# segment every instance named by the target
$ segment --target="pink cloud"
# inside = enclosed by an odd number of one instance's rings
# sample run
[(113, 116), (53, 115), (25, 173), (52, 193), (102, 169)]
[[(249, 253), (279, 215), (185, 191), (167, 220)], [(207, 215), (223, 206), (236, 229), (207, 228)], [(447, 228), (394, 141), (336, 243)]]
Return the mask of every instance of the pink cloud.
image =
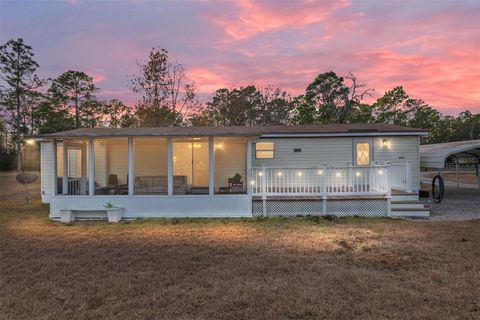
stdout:
[(86, 73), (88, 74), (92, 77), (93, 81), (93, 83), (97, 84), (103, 82), (107, 80), (107, 77), (105, 75), (96, 73), (94, 72), (89, 72), (91, 73)]
[(192, 68), (186, 71), (189, 79), (194, 79), (197, 90), (202, 93), (211, 93), (220, 88), (224, 87), (228, 87), (232, 86), (232, 82), (228, 81), (221, 75), (210, 69), (197, 67), (198, 68)]
[(207, 15), (208, 19), (226, 32), (229, 36), (235, 40), (240, 40), (249, 38), (263, 32), (276, 31), (283, 28), (289, 27), (300, 28), (306, 25), (320, 22), (324, 20), (334, 11), (348, 6), (350, 2), (345, 0), (337, 1), (306, 1), (302, 2), (298, 1), (267, 2), (263, 2), (248, 0), (235, 1), (236, 9), (233, 14), (216, 16), (217, 15)]

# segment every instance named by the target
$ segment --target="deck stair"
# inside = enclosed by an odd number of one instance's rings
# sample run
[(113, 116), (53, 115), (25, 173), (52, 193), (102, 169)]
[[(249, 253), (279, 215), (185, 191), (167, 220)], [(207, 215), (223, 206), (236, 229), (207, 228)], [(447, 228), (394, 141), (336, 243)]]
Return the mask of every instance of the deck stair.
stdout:
[(404, 191), (392, 190), (391, 207), (391, 211), (390, 215), (393, 217), (421, 217), (425, 218), (430, 216), (430, 209), (426, 208), (422, 202), (418, 200), (418, 194)]

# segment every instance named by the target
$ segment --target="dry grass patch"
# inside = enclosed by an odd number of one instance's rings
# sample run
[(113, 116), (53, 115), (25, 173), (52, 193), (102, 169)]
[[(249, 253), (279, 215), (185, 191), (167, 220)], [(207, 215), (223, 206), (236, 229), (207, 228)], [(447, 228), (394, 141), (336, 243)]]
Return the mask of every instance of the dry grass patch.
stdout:
[(0, 319), (303, 319), (405, 319), (471, 319), (480, 318), (480, 221), (455, 222), (406, 221), (378, 219), (342, 219), (330, 221), (322, 219), (222, 220), (169, 220), (124, 222), (114, 225), (101, 222), (64, 225), (47, 220), (47, 207), (35, 203), (26, 208), (15, 201), (3, 201), (0, 205)]

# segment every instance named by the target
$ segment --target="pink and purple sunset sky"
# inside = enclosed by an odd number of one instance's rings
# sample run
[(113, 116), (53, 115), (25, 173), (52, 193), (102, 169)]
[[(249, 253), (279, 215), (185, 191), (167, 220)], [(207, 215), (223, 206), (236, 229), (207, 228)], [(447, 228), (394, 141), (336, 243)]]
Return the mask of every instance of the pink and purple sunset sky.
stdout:
[(169, 50), (171, 58), (183, 64), (190, 79), (194, 81), (203, 100), (207, 100), (215, 89), (249, 84), (278, 86), (294, 94), (301, 94), (317, 74), (332, 70), (341, 76), (351, 71), (364, 83), (375, 89), (377, 97), (397, 85), (403, 85), (410, 96), (422, 99), (445, 114), (457, 114), (467, 108), (476, 113), (480, 112), (480, 0), (449, 1), (445, 0), (411, 1), (366, 0), (362, 1), (233, 1), (96, 1), (0, 1), (0, 36), (2, 44), (11, 38), (21, 37), (34, 48), (41, 76), (52, 78), (69, 69), (87, 72), (101, 89), (99, 96), (103, 98), (116, 98), (133, 105), (138, 98), (127, 88), (127, 77), (136, 71), (136, 60), (145, 58), (152, 47), (160, 47)]

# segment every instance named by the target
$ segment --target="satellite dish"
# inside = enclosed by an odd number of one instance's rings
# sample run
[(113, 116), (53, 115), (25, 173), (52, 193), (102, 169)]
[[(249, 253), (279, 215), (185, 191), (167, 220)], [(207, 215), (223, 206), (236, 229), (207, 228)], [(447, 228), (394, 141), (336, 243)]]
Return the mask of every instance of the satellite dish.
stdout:
[(18, 174), (16, 176), (17, 183), (18, 182), (25, 185), (28, 184), (30, 184), (34, 182), (38, 179), (37, 175), (30, 173), (24, 173), (26, 172)]
[(36, 181), (38, 178), (38, 176), (34, 174), (30, 173), (28, 173), (22, 172), (24, 173), (17, 174), (16, 177), (17, 182), (18, 182), (24, 185), (25, 189), (25, 204), (27, 204), (29, 203), (28, 198), (28, 190), (27, 185), (32, 183)]

